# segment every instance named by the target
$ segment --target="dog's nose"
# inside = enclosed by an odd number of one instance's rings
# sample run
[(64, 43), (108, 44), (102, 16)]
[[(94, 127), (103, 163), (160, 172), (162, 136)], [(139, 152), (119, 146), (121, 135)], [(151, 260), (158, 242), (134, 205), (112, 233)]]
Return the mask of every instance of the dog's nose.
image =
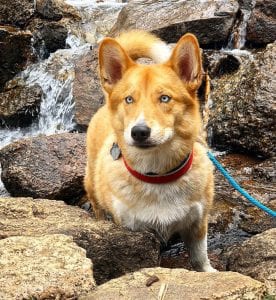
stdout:
[(137, 142), (141, 142), (139, 143), (146, 141), (147, 139), (150, 135), (151, 129), (149, 127), (142, 125), (136, 125), (138, 126), (134, 126), (131, 130), (131, 135), (133, 139)]

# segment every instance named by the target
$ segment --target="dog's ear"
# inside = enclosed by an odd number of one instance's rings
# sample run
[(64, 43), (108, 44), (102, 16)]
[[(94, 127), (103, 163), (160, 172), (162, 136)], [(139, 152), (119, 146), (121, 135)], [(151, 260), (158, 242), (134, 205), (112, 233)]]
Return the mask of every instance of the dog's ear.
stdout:
[(183, 36), (178, 42), (173, 50), (172, 54), (169, 61), (169, 64), (174, 70), (180, 78), (180, 79), (186, 83), (190, 91), (194, 91), (198, 89), (201, 83), (202, 73), (202, 68), (201, 53), (197, 39), (193, 34), (188, 33)]
[(102, 85), (106, 92), (110, 93), (115, 85), (122, 77), (124, 73), (127, 69), (133, 62), (124, 50), (116, 40), (111, 38), (105, 38), (101, 43), (99, 49), (99, 68)]

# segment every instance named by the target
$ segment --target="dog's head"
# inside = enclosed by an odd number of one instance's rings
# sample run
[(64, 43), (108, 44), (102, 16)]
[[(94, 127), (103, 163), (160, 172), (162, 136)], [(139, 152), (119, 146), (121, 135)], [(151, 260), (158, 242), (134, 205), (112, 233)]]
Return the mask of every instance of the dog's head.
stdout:
[(147, 65), (136, 64), (115, 39), (107, 38), (101, 43), (99, 51), (99, 64), (102, 86), (107, 96), (107, 103), (111, 116), (114, 129), (121, 147), (132, 148), (136, 151), (151, 151), (157, 148), (175, 145), (172, 149), (176, 148), (178, 144), (185, 145), (190, 148), (198, 134), (201, 122), (199, 112), (199, 106), (196, 94), (201, 82), (202, 68), (200, 49), (196, 37), (191, 34), (187, 34), (181, 38), (172, 51), (170, 59), (163, 64)]

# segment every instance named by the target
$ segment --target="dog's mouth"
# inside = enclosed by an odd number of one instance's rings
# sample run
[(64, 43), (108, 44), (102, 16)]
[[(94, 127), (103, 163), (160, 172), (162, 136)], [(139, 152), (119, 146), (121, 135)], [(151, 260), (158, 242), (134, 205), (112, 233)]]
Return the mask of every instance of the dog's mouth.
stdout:
[(141, 149), (147, 149), (151, 148), (156, 147), (156, 144), (148, 142), (146, 142), (140, 143), (136, 142), (132, 145), (134, 146)]

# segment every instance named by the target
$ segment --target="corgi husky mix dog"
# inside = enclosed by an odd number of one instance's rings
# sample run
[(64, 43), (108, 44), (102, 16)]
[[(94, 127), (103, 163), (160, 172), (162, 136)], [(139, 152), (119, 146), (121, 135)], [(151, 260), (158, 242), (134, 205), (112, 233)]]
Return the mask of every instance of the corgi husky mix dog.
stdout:
[[(184, 35), (171, 52), (166, 44), (153, 35), (143, 31), (136, 30), (121, 34), (117, 39), (105, 38), (101, 43), (99, 49), (99, 70), (102, 87), (106, 97), (106, 103), (94, 116), (89, 125), (87, 136), (87, 152), (88, 158), (85, 179), (85, 188), (97, 218), (102, 219), (106, 212), (112, 215), (115, 222), (134, 230), (146, 229), (155, 230), (166, 242), (172, 234), (178, 232), (188, 247), (192, 266), (197, 271), (216, 271), (211, 267), (207, 254), (207, 240), (208, 212), (213, 202), (213, 168), (207, 156), (204, 144), (199, 142), (201, 138), (201, 121), (197, 91), (201, 83), (202, 71), (201, 53), (196, 37), (191, 34)], [(144, 65), (134, 62), (141, 57), (151, 58), (156, 64)]]

